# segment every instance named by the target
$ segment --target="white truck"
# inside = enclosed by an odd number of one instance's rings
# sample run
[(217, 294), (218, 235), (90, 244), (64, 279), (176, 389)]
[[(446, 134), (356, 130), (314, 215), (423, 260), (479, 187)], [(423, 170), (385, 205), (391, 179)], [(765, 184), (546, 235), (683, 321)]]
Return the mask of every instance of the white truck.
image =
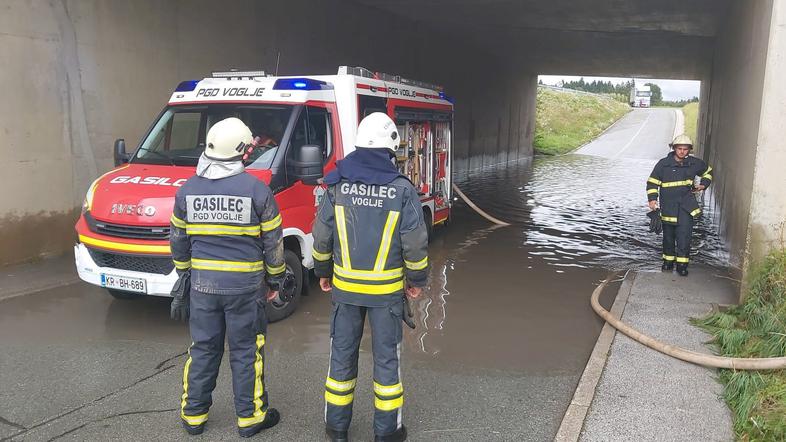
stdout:
[(631, 89), (629, 102), (632, 107), (651, 107), (651, 97), (652, 93), (649, 85), (634, 85), (632, 89)]

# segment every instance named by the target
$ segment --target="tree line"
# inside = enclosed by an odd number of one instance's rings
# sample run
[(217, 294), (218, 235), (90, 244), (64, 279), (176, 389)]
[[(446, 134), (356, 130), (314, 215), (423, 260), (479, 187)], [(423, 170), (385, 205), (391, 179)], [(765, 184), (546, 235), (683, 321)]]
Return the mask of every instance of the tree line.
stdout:
[[(616, 99), (623, 102), (628, 102), (632, 88), (634, 87), (634, 82), (631, 80), (615, 84), (610, 81), (604, 81), (594, 80), (590, 82), (585, 81), (583, 77), (578, 80), (567, 81), (561, 81), (560, 87), (592, 93), (612, 95)], [(651, 105), (656, 106), (671, 106), (680, 107), (691, 102), (698, 102), (698, 97), (693, 97), (689, 99), (685, 99), (674, 101), (663, 100), (662, 91), (658, 85), (653, 83), (646, 83), (650, 88), (652, 93), (651, 98)], [(539, 80), (539, 84), (544, 84), (542, 80)]]

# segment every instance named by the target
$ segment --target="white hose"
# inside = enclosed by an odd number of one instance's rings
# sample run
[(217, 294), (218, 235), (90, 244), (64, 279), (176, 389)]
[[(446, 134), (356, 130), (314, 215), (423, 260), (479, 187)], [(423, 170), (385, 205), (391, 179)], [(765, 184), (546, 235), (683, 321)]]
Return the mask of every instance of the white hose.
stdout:
[(740, 358), (726, 357), (695, 352), (679, 347), (664, 343), (642, 333), (614, 316), (600, 305), (598, 299), (600, 294), (611, 279), (610, 276), (594, 290), (591, 297), (591, 305), (595, 312), (616, 329), (640, 343), (650, 348), (672, 357), (695, 364), (710, 367), (737, 370), (777, 370), (786, 368), (786, 357), (762, 358)]
[(470, 200), (458, 187), (454, 182), (452, 185), (453, 189), (465, 203), (475, 210), (479, 214), (491, 222), (503, 226), (510, 226), (510, 224), (500, 220), (490, 215), (481, 209)]

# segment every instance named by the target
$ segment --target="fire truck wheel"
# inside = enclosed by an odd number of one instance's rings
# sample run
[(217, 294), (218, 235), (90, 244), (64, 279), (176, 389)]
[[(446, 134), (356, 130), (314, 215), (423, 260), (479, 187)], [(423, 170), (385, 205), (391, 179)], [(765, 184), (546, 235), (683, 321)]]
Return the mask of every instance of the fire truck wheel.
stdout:
[(430, 210), (424, 208), (423, 210), (424, 216), (424, 220), (427, 230), (428, 243), (431, 243), (433, 236), (433, 219)]
[[(276, 306), (271, 303), (267, 303), (267, 314), (268, 322), (275, 322), (284, 319), (293, 313), (299, 303), (301, 297), (303, 285), (303, 269), (300, 258), (292, 250), (285, 250), (284, 255), (287, 274), (293, 276), (293, 285), (289, 289), (293, 291), (293, 296), (291, 301), (285, 303), (280, 306)], [(281, 288), (285, 290), (288, 288)]]
[(111, 289), (107, 289), (111, 296), (117, 299), (126, 300), (132, 300), (140, 298), (146, 295), (139, 293), (122, 291), (118, 290)]

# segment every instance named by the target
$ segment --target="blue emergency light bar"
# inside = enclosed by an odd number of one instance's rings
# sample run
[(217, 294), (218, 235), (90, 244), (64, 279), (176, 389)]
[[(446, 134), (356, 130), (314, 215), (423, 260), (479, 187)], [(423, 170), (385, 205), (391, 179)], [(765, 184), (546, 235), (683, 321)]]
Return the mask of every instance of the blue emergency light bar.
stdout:
[(308, 78), (283, 78), (278, 80), (274, 83), (273, 90), (332, 90), (333, 86), (326, 82)]
[(189, 81), (184, 81), (182, 82), (176, 87), (175, 92), (189, 92), (194, 90), (199, 80), (187, 80)]
[(453, 98), (445, 94), (444, 92), (440, 91), (439, 93), (439, 97), (444, 100), (451, 102), (449, 103), (454, 103), (454, 102)]

